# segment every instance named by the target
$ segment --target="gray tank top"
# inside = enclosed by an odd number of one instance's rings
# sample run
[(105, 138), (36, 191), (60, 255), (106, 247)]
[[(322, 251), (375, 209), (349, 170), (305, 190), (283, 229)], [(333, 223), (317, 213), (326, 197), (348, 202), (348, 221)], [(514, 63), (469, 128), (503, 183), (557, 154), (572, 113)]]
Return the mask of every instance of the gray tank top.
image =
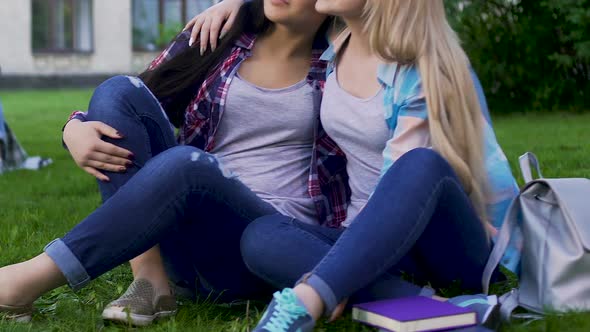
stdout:
[(305, 80), (289, 87), (280, 89), (269, 89), (258, 87), (236, 75), (229, 87), (225, 110), (215, 137), (216, 142), (212, 151), (226, 167), (236, 175), (247, 186), (262, 199), (270, 204), (281, 213), (308, 223), (318, 223), (314, 204), (308, 192), (308, 181), (316, 123), (318, 115), (314, 109), (315, 91)]
[(342, 226), (348, 226), (366, 204), (378, 181), (383, 163), (382, 153), (389, 138), (389, 130), (384, 118), (384, 90), (382, 89), (373, 97), (366, 99), (361, 99), (350, 94), (341, 88), (337, 81), (336, 70), (327, 77), (321, 109), (321, 122), (326, 132), (338, 145), (347, 156), (347, 172), (349, 176), (349, 183), (351, 190), (351, 201), (347, 211), (347, 217)]

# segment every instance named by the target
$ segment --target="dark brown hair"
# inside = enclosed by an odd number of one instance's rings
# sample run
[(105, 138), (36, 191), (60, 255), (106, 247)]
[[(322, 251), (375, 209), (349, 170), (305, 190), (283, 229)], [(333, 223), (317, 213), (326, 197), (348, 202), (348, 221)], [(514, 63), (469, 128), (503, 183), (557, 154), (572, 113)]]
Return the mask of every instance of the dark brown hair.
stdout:
[[(223, 61), (233, 47), (236, 40), (245, 33), (250, 33), (258, 35), (265, 33), (272, 26), (272, 22), (265, 18), (263, 0), (255, 0), (244, 3), (238, 13), (232, 27), (213, 53), (209, 48), (202, 56), (199, 47), (191, 47), (152, 70), (148, 70), (138, 75), (160, 101), (165, 101), (165, 110), (172, 124), (178, 127), (183, 123), (186, 108), (200, 86), (210, 71)], [(324, 38), (328, 24), (326, 20), (318, 32), (318, 38)]]

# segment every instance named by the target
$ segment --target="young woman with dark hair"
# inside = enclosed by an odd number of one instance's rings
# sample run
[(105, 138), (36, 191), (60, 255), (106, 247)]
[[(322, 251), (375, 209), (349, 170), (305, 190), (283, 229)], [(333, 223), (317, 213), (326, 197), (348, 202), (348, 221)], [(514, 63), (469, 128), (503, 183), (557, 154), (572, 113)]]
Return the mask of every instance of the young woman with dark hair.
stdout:
[[(326, 67), (319, 57), (326, 47), (325, 36), (329, 18), (314, 11), (315, 0), (255, 0), (245, 4), (238, 13), (234, 27), (214, 50), (205, 51), (190, 45), (190, 33), (185, 31), (138, 77), (115, 76), (96, 88), (87, 113), (75, 113), (64, 129), (64, 142), (78, 165), (97, 178), (104, 203), (63, 237), (48, 244), (43, 253), (29, 261), (0, 268), (0, 312), (18, 320), (30, 320), (33, 302), (44, 293), (63, 284), (79, 289), (102, 274), (129, 260), (134, 274), (134, 281), (123, 296), (106, 307), (103, 318), (145, 326), (156, 318), (174, 314), (177, 306), (167, 281), (174, 285), (226, 301), (269, 295), (269, 286), (249, 272), (241, 258), (239, 244), (241, 234), (250, 221), (262, 216), (279, 212), (315, 224), (327, 221), (322, 193), (308, 193), (309, 168), (322, 144), (328, 144), (317, 124)], [(180, 128), (177, 143), (172, 125)]]

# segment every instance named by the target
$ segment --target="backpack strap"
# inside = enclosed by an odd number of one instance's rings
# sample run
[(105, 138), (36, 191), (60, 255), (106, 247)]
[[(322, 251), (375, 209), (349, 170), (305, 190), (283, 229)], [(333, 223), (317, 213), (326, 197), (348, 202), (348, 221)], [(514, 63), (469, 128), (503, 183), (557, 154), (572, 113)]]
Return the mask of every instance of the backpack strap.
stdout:
[(513, 311), (519, 306), (519, 289), (513, 289), (509, 292), (504, 294), (499, 298), (500, 308), (500, 315), (501, 321), (505, 322), (509, 322), (512, 316)]
[(520, 205), (520, 201), (517, 196), (511, 203), (503, 222), (502, 226), (496, 240), (492, 251), (489, 257), (483, 272), (482, 281), (482, 287), (485, 294), (489, 294), (489, 287), (492, 275), (496, 268), (499, 264), (507, 248), (510, 241), (511, 235), (516, 228), (518, 223), (518, 217), (521, 206)]
[(540, 166), (536, 155), (530, 152), (526, 152), (526, 153), (519, 157), (519, 162), (521, 170), (522, 175), (525, 183), (530, 183), (533, 179), (532, 171), (531, 166), (535, 168), (538, 178), (543, 178), (542, 174), (540, 170)]
[[(519, 197), (519, 195), (513, 199), (510, 205), (505, 216), (502, 226), (495, 242), (494, 247), (483, 272), (482, 283), (483, 290), (487, 295), (489, 292), (489, 287), (492, 275), (494, 271), (499, 264), (508, 246), (511, 237), (518, 224), (519, 211), (521, 207)], [(531, 164), (537, 170), (538, 177), (542, 178), (539, 163), (537, 158), (532, 152), (528, 152), (519, 157), (519, 162), (521, 170), (525, 183), (530, 183), (533, 179), (531, 168)]]
[(500, 307), (499, 314), (500, 312), (500, 318), (502, 322), (510, 322), (512, 318), (526, 321), (525, 325), (529, 324), (534, 321), (545, 318), (540, 314), (531, 312), (521, 313), (514, 314), (515, 309), (519, 306), (519, 289), (514, 288), (509, 292), (502, 295), (498, 300)]

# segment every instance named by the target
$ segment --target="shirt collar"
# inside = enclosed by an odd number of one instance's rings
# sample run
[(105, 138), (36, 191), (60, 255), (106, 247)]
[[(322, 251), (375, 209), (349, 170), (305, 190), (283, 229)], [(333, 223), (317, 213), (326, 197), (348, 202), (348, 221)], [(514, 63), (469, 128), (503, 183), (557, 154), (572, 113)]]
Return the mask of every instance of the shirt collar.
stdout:
[(335, 59), (341, 48), (351, 35), (350, 29), (346, 28), (346, 29), (342, 31), (330, 45), (322, 55), (320, 59), (324, 61), (332, 62), (336, 60)]
[(256, 35), (251, 33), (243, 33), (235, 42), (236, 46), (247, 50), (251, 50), (254, 46), (256, 39)]
[(396, 73), (398, 69), (398, 64), (396, 63), (383, 63), (379, 65), (377, 77), (381, 84), (385, 85), (390, 88), (393, 87), (394, 80)]

